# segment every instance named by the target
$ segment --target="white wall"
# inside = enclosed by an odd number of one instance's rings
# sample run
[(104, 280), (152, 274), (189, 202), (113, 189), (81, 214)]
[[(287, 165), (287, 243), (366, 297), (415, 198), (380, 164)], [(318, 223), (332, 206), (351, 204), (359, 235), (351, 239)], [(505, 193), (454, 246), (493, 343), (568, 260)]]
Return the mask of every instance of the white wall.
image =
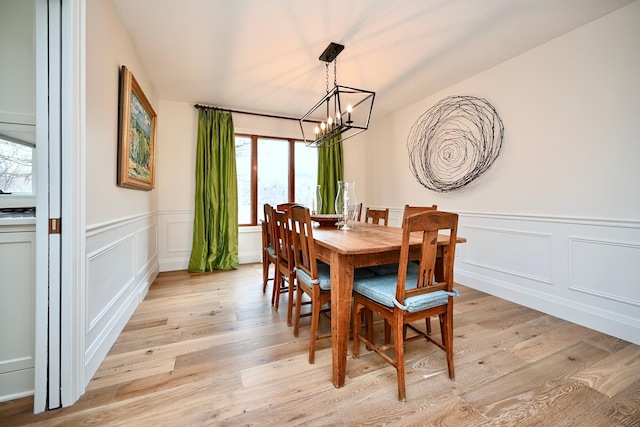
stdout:
[[(159, 102), (124, 28), (110, 0), (88, 0), (86, 6), (86, 238), (85, 269), (86, 273), (84, 343), (85, 385), (89, 381), (120, 332), (143, 297), (158, 272), (157, 249), (158, 234), (157, 225), (158, 190), (148, 192), (117, 187), (118, 103), (120, 66), (124, 65), (131, 70), (157, 114)], [(162, 117), (158, 114), (158, 122), (162, 123)]]
[[(439, 209), (459, 212), (461, 216), (461, 234), (470, 240), (458, 248), (457, 281), (640, 344), (640, 181), (636, 175), (640, 156), (640, 78), (638, 74), (640, 67), (640, 1), (617, 11), (377, 121), (368, 132), (367, 199), (371, 204), (392, 207), (396, 221), (404, 204), (437, 204)], [(450, 95), (470, 95), (485, 98), (496, 108), (504, 123), (505, 137), (500, 157), (483, 177), (459, 191), (443, 194), (425, 189), (410, 173), (406, 142), (411, 127), (418, 117), (440, 100)]]
[[(87, 190), (86, 223), (93, 224), (135, 214), (152, 212), (157, 209), (158, 191), (154, 190), (149, 192), (117, 187), (118, 96), (119, 92), (119, 74), (120, 66), (124, 65), (131, 70), (154, 109), (158, 113), (158, 100), (125, 30), (116, 13), (111, 1), (99, 0), (88, 0), (87, 5), (87, 59), (86, 82), (87, 134), (86, 138), (87, 172), (86, 182)], [(163, 120), (158, 116), (158, 124)]]
[[(494, 212), (638, 219), (640, 203), (636, 170), (640, 154), (639, 132), (640, 92), (639, 65), (640, 1), (414, 104), (389, 117), (377, 121), (367, 133), (371, 156), (367, 169), (367, 180), (374, 188), (365, 195), (372, 202), (399, 207), (405, 203), (435, 203), (449, 209)], [(485, 98), (494, 105), (505, 125), (505, 138), (499, 158), (482, 178), (457, 192), (442, 194), (427, 190), (411, 175), (405, 144), (411, 127), (419, 116), (440, 100), (449, 95), (471, 95)]]

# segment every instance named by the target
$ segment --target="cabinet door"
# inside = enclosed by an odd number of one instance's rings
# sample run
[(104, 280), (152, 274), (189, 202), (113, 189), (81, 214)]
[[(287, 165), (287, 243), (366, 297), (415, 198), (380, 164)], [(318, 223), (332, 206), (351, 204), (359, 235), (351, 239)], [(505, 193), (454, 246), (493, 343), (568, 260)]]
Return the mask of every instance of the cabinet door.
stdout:
[(0, 0), (0, 56), (2, 65), (0, 69), (0, 122), (16, 125), (35, 125), (35, 41), (34, 36), (35, 0)]
[(34, 262), (35, 246), (35, 232), (0, 232), (0, 401), (12, 399), (33, 394), (34, 384), (34, 335), (35, 329), (34, 314), (35, 266)]

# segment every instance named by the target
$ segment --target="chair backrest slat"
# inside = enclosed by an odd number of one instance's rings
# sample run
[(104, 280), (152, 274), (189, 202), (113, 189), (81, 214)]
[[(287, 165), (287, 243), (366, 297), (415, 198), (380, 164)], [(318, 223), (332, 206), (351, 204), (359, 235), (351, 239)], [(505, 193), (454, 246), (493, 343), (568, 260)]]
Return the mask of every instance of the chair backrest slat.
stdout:
[(264, 211), (264, 228), (266, 240), (265, 244), (265, 248), (269, 247), (275, 251), (274, 239), (273, 218), (273, 208), (270, 204), (266, 203), (263, 207)]
[[(389, 208), (383, 209), (376, 209), (367, 207), (365, 213), (365, 217), (364, 222), (370, 222), (374, 224), (380, 224), (381, 221), (383, 221), (383, 225), (388, 225), (389, 212)], [(368, 220), (371, 219), (371, 221)]]
[(293, 206), (303, 206), (299, 204), (294, 202), (288, 202), (286, 203), (281, 203), (276, 205), (276, 210), (286, 212)]
[(313, 279), (318, 279), (317, 265), (313, 235), (312, 226), (309, 209), (302, 206), (295, 206), (290, 209), (289, 214), (291, 221), (291, 235), (293, 243), (294, 253), (294, 257), (296, 269), (301, 269), (309, 275)]
[(403, 219), (407, 217), (408, 216), (418, 213), (429, 211), (437, 210), (437, 205), (427, 206), (411, 206), (407, 204), (404, 208)]
[(277, 210), (273, 211), (274, 237), (274, 241), (276, 242), (275, 249), (278, 261), (282, 263), (288, 264), (290, 271), (293, 267), (293, 259), (291, 249), (291, 235), (288, 212)]

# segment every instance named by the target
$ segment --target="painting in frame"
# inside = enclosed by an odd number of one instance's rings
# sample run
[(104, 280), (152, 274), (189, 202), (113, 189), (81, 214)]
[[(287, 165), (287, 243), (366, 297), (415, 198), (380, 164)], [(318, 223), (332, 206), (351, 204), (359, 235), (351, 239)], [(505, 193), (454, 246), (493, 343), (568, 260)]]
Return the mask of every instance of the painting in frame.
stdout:
[(155, 162), (156, 124), (157, 116), (131, 71), (122, 65), (120, 75), (120, 96), (118, 158), (118, 177), (117, 184), (122, 187), (149, 191), (154, 188), (155, 178)]

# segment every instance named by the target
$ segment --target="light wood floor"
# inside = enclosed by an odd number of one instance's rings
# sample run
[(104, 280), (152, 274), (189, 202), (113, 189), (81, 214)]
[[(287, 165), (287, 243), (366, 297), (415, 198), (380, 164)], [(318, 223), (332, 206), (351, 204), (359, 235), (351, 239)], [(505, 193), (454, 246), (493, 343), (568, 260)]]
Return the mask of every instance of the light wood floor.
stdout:
[(278, 313), (271, 308), (269, 292), (262, 294), (260, 264), (243, 265), (238, 271), (193, 275), (183, 272), (161, 273), (87, 387), (86, 393), (74, 406), (33, 416), (31, 397), (0, 404), (0, 425), (66, 426), (89, 425), (165, 426), (324, 425), (574, 426), (640, 426), (640, 347), (629, 343), (459, 285), (461, 297), (455, 301), (454, 337), (456, 381), (448, 380), (444, 352), (424, 341), (407, 344), (407, 403), (398, 403), (395, 370), (374, 353), (363, 350), (360, 359), (348, 357), (346, 385), (338, 390), (332, 386), (330, 340), (321, 340), (314, 365), (308, 365), (308, 317), (303, 322), (299, 339), (286, 324), (286, 295)]

